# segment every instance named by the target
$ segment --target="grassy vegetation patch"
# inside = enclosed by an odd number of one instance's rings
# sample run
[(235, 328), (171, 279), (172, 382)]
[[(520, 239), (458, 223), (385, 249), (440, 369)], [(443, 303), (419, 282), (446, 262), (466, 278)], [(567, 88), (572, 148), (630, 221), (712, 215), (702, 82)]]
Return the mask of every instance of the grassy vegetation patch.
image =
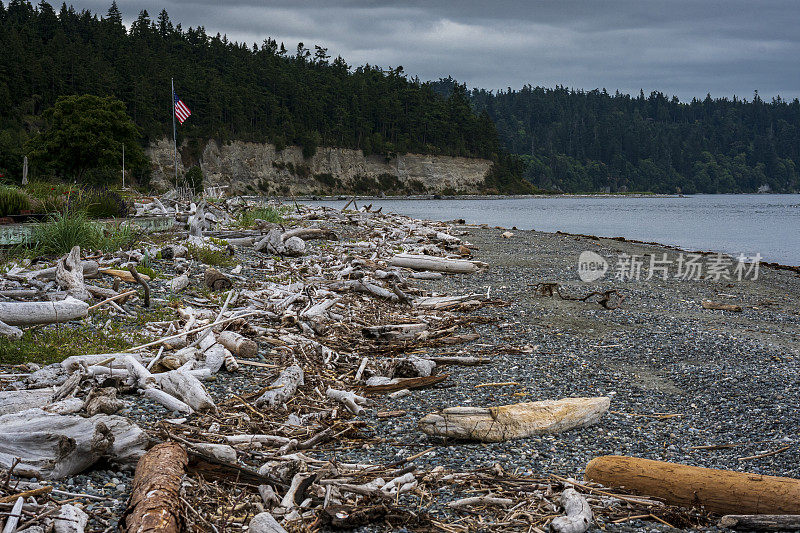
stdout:
[(194, 260), (199, 261), (207, 265), (213, 266), (230, 267), (234, 266), (236, 263), (235, 259), (225, 250), (219, 250), (208, 247), (189, 244), (187, 245), (189, 256)]
[(83, 249), (111, 252), (131, 246), (139, 239), (140, 235), (136, 228), (130, 224), (122, 223), (110, 226), (93, 222), (83, 213), (68, 214), (66, 215), (58, 213), (46, 221), (35, 226), (28, 242), (17, 250), (22, 256), (26, 250), (42, 255), (61, 255), (67, 253), (75, 246), (79, 246)]
[(281, 224), (286, 222), (284, 216), (292, 209), (288, 206), (264, 206), (250, 208), (240, 213), (235, 224), (240, 227), (252, 227), (257, 219), (264, 220), (268, 222)]

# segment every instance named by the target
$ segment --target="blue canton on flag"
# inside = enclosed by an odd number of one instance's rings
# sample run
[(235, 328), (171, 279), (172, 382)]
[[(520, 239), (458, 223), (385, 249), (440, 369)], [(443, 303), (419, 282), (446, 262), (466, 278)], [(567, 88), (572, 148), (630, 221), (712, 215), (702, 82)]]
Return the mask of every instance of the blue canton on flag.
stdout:
[(174, 112), (176, 117), (181, 124), (191, 115), (191, 111), (178, 97), (175, 93), (173, 93), (174, 99)]

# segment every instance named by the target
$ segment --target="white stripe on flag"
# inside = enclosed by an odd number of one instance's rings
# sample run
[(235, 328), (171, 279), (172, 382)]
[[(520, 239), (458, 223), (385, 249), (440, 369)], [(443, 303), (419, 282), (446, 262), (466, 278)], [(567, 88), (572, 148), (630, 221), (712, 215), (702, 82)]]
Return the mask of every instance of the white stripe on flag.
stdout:
[(180, 99), (175, 105), (175, 114), (178, 119), (182, 124), (191, 114), (191, 112)]

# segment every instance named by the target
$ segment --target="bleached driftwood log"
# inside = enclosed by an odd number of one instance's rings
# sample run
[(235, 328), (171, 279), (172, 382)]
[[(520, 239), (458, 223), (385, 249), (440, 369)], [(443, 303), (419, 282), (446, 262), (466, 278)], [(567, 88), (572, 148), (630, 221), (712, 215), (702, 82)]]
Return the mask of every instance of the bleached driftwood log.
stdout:
[(271, 384), (271, 390), (266, 391), (262, 396), (257, 399), (256, 405), (260, 407), (266, 406), (272, 408), (281, 404), (293, 396), (299, 386), (304, 384), (304, 371), (299, 365), (295, 364), (282, 371), (278, 378)]
[(427, 255), (403, 254), (398, 254), (388, 260), (388, 265), (407, 268), (414, 270), (443, 272), (454, 273), (471, 273), (476, 272), (484, 265), (478, 262), (460, 259), (451, 259), (440, 257)]
[(17, 413), (0, 416), (0, 465), (7, 470), (18, 456), (22, 462), (13, 469), (19, 475), (49, 479), (58, 479), (82, 472), (104, 456), (117, 464), (129, 464), (143, 454), (148, 439), (139, 427), (122, 417), (111, 415), (98, 415), (88, 418), (75, 415), (64, 415), (52, 414), (39, 409), (31, 409)]
[(513, 505), (514, 501), (508, 498), (495, 497), (487, 495), (482, 496), (468, 497), (453, 501), (447, 504), (448, 507), (458, 509), (458, 508), (479, 506), (496, 505), (507, 507)]
[(212, 411), (216, 410), (216, 405), (211, 397), (197, 377), (183, 368), (156, 375), (155, 376), (161, 389), (181, 400), (196, 411)]
[(9, 514), (4, 527), (1, 533), (13, 533), (17, 530), (17, 526), (22, 515), (22, 510), (25, 499), (19, 496), (16, 501)]
[(189, 286), (190, 281), (186, 274), (182, 274), (170, 280), (170, 287), (173, 292), (180, 292)]
[(369, 400), (366, 398), (349, 391), (337, 390), (329, 387), (326, 392), (327, 397), (340, 402), (352, 413), (359, 416), (364, 410), (363, 405), (368, 405)]
[(561, 495), (560, 500), (566, 516), (557, 517), (551, 522), (550, 529), (553, 533), (584, 533), (591, 525), (593, 518), (593, 513), (590, 506), (584, 497), (572, 488), (566, 488)]
[(221, 343), (214, 343), (204, 351), (205, 361), (205, 367), (209, 369), (213, 373), (217, 373), (221, 368), (225, 362), (226, 357), (231, 354)]
[(222, 331), (217, 338), (217, 342), (226, 348), (226, 349), (240, 357), (255, 357), (258, 353), (258, 344), (254, 341), (232, 331)]
[(596, 423), (609, 407), (611, 400), (607, 397), (594, 397), (592, 398), (571, 398), (514, 404), (488, 408), (470, 407), (459, 407), (447, 408), (437, 413), (428, 414), (419, 421), (419, 425), (423, 432), (430, 435), (489, 442), (497, 442), (536, 435), (557, 433), (579, 427), (584, 427)]
[(183, 414), (191, 414), (195, 411), (184, 402), (169, 394), (161, 390), (154, 387), (148, 387), (143, 390), (142, 393), (145, 397), (150, 399), (159, 403), (171, 411)]
[[(24, 277), (31, 279), (36, 279), (44, 281), (51, 281), (56, 279), (57, 266), (30, 272), (24, 274)], [(99, 266), (96, 261), (82, 261), (82, 271), (84, 279), (89, 278), (94, 278), (98, 276)]]
[(80, 257), (81, 251), (79, 246), (74, 246), (69, 253), (57, 260), (55, 280), (59, 287), (67, 291), (68, 295), (79, 300), (86, 301), (90, 300), (91, 296), (85, 284), (84, 279), (82, 264)]
[(34, 389), (32, 390), (18, 390), (0, 391), (0, 415), (4, 415), (18, 412), (33, 408), (41, 408), (52, 402), (54, 394), (53, 390), (49, 389)]
[(231, 446), (224, 444), (202, 443), (193, 443), (191, 448), (198, 450), (219, 460), (231, 463), (237, 463), (237, 454), (235, 449)]
[(285, 231), (281, 235), (281, 239), (285, 241), (292, 237), (298, 237), (304, 240), (323, 239), (334, 240), (338, 240), (338, 238), (334, 231), (322, 228), (307, 228), (301, 227)]
[(413, 355), (408, 357), (397, 359), (394, 363), (394, 372), (392, 377), (428, 377), (432, 375), (432, 372), (436, 365), (434, 361)]
[(770, 476), (758, 474), (706, 468), (624, 456), (601, 456), (590, 461), (586, 468), (585, 479), (597, 482), (611, 488), (622, 487), (631, 493), (664, 499), (666, 504), (693, 507), (703, 507), (706, 511), (721, 514), (800, 514), (800, 479)]
[(173, 442), (166, 442), (153, 447), (140, 459), (136, 467), (130, 499), (121, 520), (120, 529), (128, 533), (158, 532), (163, 533), (178, 533), (184, 530), (184, 521), (181, 511), (183, 507), (180, 495), (182, 478), (188, 463), (187, 453), (180, 444)]
[(0, 321), (0, 334), (11, 339), (17, 340), (22, 338), (23, 334), (22, 330), (14, 326), (10, 326), (4, 322)]
[(0, 302), (0, 321), (11, 326), (26, 326), (64, 322), (86, 317), (88, 313), (89, 304), (69, 296), (65, 299), (58, 301), (24, 302)]
[(141, 363), (142, 356), (138, 354), (118, 353), (111, 353), (107, 354), (95, 354), (79, 356), (71, 356), (64, 359), (61, 364), (68, 375), (85, 366), (90, 366), (102, 363), (115, 369), (126, 369), (126, 358), (130, 357)]

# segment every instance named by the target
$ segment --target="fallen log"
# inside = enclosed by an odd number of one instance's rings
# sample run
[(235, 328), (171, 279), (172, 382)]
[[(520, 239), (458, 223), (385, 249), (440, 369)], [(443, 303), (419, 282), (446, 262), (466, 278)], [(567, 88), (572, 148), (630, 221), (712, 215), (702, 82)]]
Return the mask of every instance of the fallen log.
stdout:
[(180, 533), (184, 528), (184, 524), (180, 494), (182, 480), (188, 461), (187, 453), (179, 443), (167, 442), (154, 446), (138, 461), (133, 482), (131, 495), (120, 523), (120, 529), (129, 533), (155, 532), (168, 533)]
[(85, 302), (69, 296), (65, 299), (60, 301), (22, 302), (0, 302), (0, 321), (10, 326), (26, 326), (66, 322), (87, 316), (89, 305)]
[(717, 525), (723, 528), (734, 529), (738, 529), (750, 531), (791, 531), (800, 530), (800, 515), (725, 515), (719, 521)]
[(156, 375), (155, 376), (161, 389), (171, 395), (179, 399), (196, 411), (216, 411), (216, 406), (212, 398), (197, 377), (187, 371), (179, 369)]
[(33, 408), (40, 408), (52, 402), (54, 394), (53, 390), (46, 388), (41, 389), (0, 391), (0, 416), (18, 412)]
[[(99, 272), (103, 274), (112, 276), (126, 282), (133, 283), (137, 282), (133, 275), (129, 271), (116, 269), (104, 269)], [(150, 281), (150, 277), (145, 274), (140, 274), (141, 278), (145, 281)]]
[[(57, 266), (35, 271), (24, 274), (24, 276), (30, 279), (36, 279), (44, 281), (51, 281), (56, 279)], [(82, 271), (84, 279), (97, 277), (99, 270), (99, 264), (95, 261), (82, 261)]]
[(284, 232), (280, 235), (283, 242), (292, 237), (298, 237), (304, 240), (323, 239), (334, 240), (338, 240), (338, 236), (332, 230), (321, 228), (295, 228)]
[(426, 415), (418, 422), (422, 431), (429, 435), (490, 442), (496, 442), (545, 434), (559, 433), (570, 429), (592, 425), (608, 410), (611, 400), (607, 397), (594, 397), (592, 398), (571, 398), (514, 404), (488, 408), (470, 407), (454, 407)]
[(4, 322), (0, 321), (0, 335), (7, 337), (14, 340), (18, 340), (22, 338), (23, 334), (22, 330), (14, 326), (9, 325)]
[(206, 269), (204, 276), (204, 283), (209, 289), (217, 291), (226, 290), (230, 289), (233, 285), (230, 279), (215, 268), (210, 267)]
[(663, 499), (667, 504), (690, 507), (703, 507), (706, 511), (721, 514), (800, 514), (800, 479), (769, 476), (757, 474), (705, 468), (624, 456), (601, 456), (590, 461), (586, 467), (585, 478), (613, 488), (622, 488), (635, 494)]
[(304, 374), (303, 370), (299, 365), (295, 364), (285, 369), (272, 384), (269, 390), (256, 400), (256, 405), (260, 407), (266, 406), (272, 408), (283, 403), (293, 396), (299, 386), (304, 384)]
[(254, 341), (232, 331), (222, 331), (217, 338), (217, 342), (236, 355), (242, 357), (256, 357), (258, 353), (258, 344)]
[(719, 310), (735, 312), (742, 312), (742, 307), (738, 305), (732, 304), (728, 304), (712, 301), (706, 300), (702, 300), (701, 304), (704, 309), (715, 310)]
[(420, 333), (427, 330), (429, 326), (425, 323), (414, 323), (410, 324), (396, 324), (376, 326), (370, 326), (362, 328), (362, 334), (367, 338), (383, 341), (404, 340), (413, 340)]
[(403, 254), (398, 254), (389, 259), (388, 264), (392, 266), (407, 268), (414, 270), (425, 271), (432, 271), (454, 273), (460, 274), (477, 272), (482, 265), (472, 261), (460, 259), (450, 259), (441, 257), (425, 255)]

